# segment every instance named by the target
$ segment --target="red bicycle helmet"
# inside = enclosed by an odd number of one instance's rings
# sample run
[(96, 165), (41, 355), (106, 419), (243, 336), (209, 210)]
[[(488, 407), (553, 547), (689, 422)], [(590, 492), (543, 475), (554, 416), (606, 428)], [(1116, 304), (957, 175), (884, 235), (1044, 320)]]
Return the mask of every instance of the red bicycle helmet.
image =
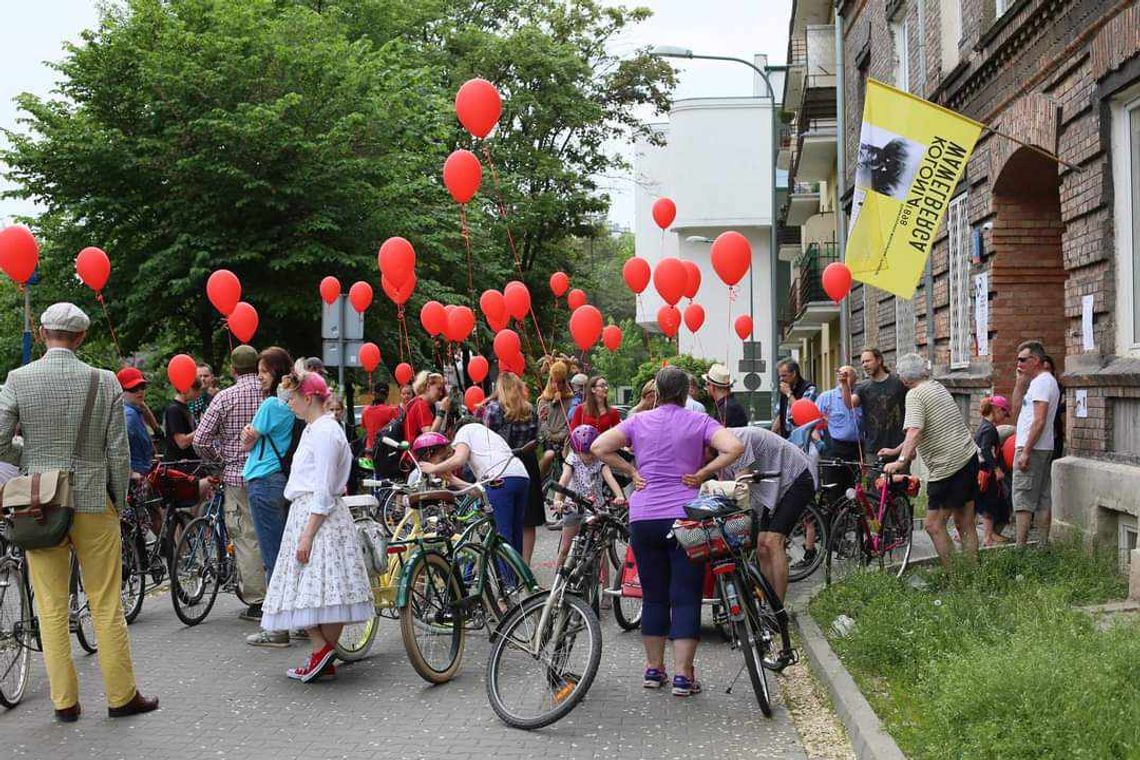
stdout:
[(429, 432), (418, 435), (410, 448), (413, 455), (417, 460), (421, 460), (441, 447), (450, 445), (450, 441), (443, 434), (436, 432)]

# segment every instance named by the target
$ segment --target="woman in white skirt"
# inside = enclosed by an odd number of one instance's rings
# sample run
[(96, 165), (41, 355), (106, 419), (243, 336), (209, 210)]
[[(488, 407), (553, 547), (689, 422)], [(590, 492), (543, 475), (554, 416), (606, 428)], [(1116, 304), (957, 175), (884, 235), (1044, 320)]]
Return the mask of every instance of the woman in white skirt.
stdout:
[(308, 423), (296, 451), (283, 496), (292, 502), (279, 553), (263, 606), (262, 628), (269, 631), (307, 629), (313, 649), (306, 664), (286, 671), (289, 677), (306, 682), (335, 675), (334, 650), (345, 624), (368, 621), (375, 613), (374, 603), (352, 516), (342, 499), (353, 459), (343, 428), (323, 409), (330, 392), (323, 378), (318, 373), (305, 373), (299, 361), (292, 377), (283, 382), (279, 393), (296, 416)]

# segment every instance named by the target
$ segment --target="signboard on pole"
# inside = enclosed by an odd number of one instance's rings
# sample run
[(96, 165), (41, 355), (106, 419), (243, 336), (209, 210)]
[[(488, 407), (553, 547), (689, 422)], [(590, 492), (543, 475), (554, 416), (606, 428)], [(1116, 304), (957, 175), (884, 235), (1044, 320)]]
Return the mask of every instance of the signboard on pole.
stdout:
[[(325, 339), (323, 343), (322, 361), (328, 367), (341, 367), (345, 368), (360, 367), (359, 353), (364, 341), (360, 340), (344, 341), (331, 340)], [(342, 355), (345, 360), (342, 364)]]

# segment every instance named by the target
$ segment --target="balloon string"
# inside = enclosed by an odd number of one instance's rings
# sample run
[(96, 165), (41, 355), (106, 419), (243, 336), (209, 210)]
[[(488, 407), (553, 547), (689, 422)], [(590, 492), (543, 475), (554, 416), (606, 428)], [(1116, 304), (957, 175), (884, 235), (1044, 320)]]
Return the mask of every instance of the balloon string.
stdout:
[(432, 336), (431, 340), (433, 352), (433, 356), (435, 361), (435, 366), (442, 367), (443, 365), (440, 355), (438, 345), (435, 336)]
[(468, 274), (468, 289), (471, 305), (473, 309), (477, 306), (475, 298), (475, 290), (473, 280), (473, 266), (470, 233), (466, 210), (466, 204), (460, 204), (461, 233), (464, 243), (467, 262)]
[(113, 343), (121, 363), (123, 363), (123, 354), (117, 338), (117, 335), (103, 296), (101, 292), (97, 292), (95, 296), (101, 307), (109, 327)]

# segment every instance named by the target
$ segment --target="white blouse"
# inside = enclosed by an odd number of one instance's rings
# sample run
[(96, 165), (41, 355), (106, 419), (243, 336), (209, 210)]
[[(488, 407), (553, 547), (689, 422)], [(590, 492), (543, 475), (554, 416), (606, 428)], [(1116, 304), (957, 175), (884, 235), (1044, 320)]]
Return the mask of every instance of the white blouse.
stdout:
[(304, 494), (313, 494), (315, 500), (310, 511), (321, 514), (328, 514), (337, 498), (345, 493), (352, 463), (352, 454), (343, 429), (335, 419), (329, 416), (322, 416), (305, 428), (294, 456), (290, 475), (283, 493), (286, 499), (293, 500)]

